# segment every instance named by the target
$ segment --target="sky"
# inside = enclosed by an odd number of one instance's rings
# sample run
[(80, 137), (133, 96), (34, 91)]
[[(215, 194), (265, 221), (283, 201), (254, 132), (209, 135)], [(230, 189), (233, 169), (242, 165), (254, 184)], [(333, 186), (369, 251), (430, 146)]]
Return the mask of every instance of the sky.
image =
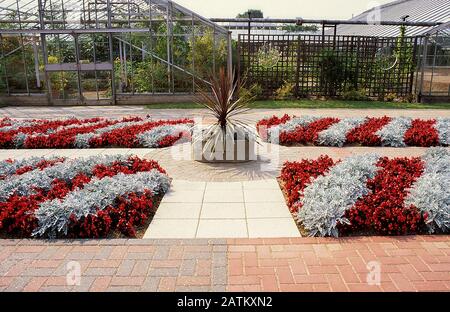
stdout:
[(393, 1), (394, 0), (293, 0), (174, 0), (174, 2), (184, 6), (205, 17), (211, 18), (214, 17), (235, 17), (239, 13), (247, 11), (249, 9), (261, 9), (264, 13), (265, 17), (278, 18), (298, 18), (296, 17), (319, 19), (348, 19), (352, 17), (352, 14), (357, 15), (370, 8)]

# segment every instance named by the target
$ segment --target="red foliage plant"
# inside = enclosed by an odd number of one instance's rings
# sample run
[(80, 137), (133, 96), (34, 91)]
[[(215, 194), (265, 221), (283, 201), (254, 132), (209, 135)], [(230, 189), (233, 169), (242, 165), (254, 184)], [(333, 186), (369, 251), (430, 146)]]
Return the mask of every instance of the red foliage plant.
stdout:
[(156, 127), (164, 125), (173, 125), (189, 123), (193, 123), (193, 121), (189, 119), (181, 119), (179, 120), (171, 120), (167, 121), (163, 120), (157, 121), (150, 121), (147, 123), (141, 125), (137, 125), (116, 129), (112, 131), (104, 133), (99, 137), (95, 137), (90, 140), (91, 147), (100, 147), (111, 146), (126, 147), (131, 148), (139, 145), (136, 135), (143, 132), (148, 131)]
[(423, 171), (423, 161), (419, 158), (401, 158), (389, 159), (383, 156), (376, 165), (380, 168), (375, 177), (367, 182), (367, 186), (369, 189), (369, 194), (360, 199), (351, 209), (346, 211), (346, 217), (350, 220), (350, 225), (341, 225), (340, 232), (345, 233), (365, 232), (374, 233), (380, 235), (395, 235), (416, 234), (424, 225), (424, 218), (416, 208), (412, 207), (405, 207), (404, 200), (408, 193), (408, 189), (421, 175)]
[(412, 121), (412, 125), (405, 134), (404, 139), (405, 143), (410, 146), (417, 146), (426, 147), (435, 146), (439, 146), (439, 135), (437, 131), (434, 126), (435, 126), (436, 120), (426, 120), (416, 119)]
[(31, 134), (41, 134), (45, 133), (50, 130), (55, 129), (62, 126), (67, 126), (75, 124), (81, 124), (100, 121), (100, 118), (94, 118), (90, 119), (80, 120), (75, 119), (59, 120), (31, 120), (37, 122), (37, 125), (32, 126), (22, 127), (18, 129), (5, 132), (0, 137), (0, 148), (15, 148), (14, 139), (18, 133)]
[(72, 147), (75, 142), (76, 135), (81, 134), (90, 133), (98, 129), (112, 125), (117, 123), (120, 121), (105, 121), (104, 123), (100, 123), (95, 125), (87, 125), (82, 127), (76, 128), (67, 129), (55, 132), (46, 136), (33, 136), (29, 137), (25, 140), (24, 144), (26, 148), (67, 148)]
[(258, 132), (260, 136), (263, 140), (267, 140), (267, 130), (274, 126), (287, 123), (291, 118), (289, 115), (286, 114), (280, 118), (276, 116), (273, 116), (269, 118), (260, 120), (257, 124), (256, 127)]
[(390, 122), (391, 122), (392, 118), (385, 116), (380, 118), (369, 118), (366, 122), (350, 131), (347, 135), (347, 143), (354, 144), (358, 143), (365, 146), (381, 146), (381, 141), (380, 137), (376, 135), (376, 132), (380, 130)]
[(327, 173), (331, 167), (336, 163), (328, 156), (322, 156), (316, 160), (308, 160), (306, 159), (299, 162), (286, 162), (282, 169), (280, 178), (283, 183), (283, 188), (287, 196), (287, 201), (291, 212), (297, 212), (299, 208), (298, 204), (301, 194), (308, 184), (318, 177)]
[(327, 129), (334, 124), (340, 121), (338, 118), (324, 118), (317, 120), (304, 127), (297, 127), (294, 131), (290, 132), (284, 132), (284, 131), (280, 133), (280, 143), (284, 145), (305, 144), (309, 143), (314, 144), (317, 140), (320, 132)]

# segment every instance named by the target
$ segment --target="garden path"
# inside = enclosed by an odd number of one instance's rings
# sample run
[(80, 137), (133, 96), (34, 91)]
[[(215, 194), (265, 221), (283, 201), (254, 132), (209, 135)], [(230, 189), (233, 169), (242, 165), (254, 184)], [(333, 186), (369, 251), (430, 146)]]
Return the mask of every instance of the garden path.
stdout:
[(158, 161), (173, 179), (206, 182), (237, 182), (274, 179), (278, 176), (285, 161), (297, 161), (304, 158), (315, 159), (325, 154), (335, 159), (340, 159), (352, 155), (357, 155), (369, 153), (376, 153), (381, 156), (396, 157), (407, 157), (422, 156), (428, 148), (412, 147), (405, 148), (373, 147), (346, 147), (342, 148), (328, 147), (313, 147), (309, 146), (299, 147), (287, 147), (264, 143), (257, 147), (258, 158), (256, 161), (240, 164), (211, 164), (191, 161), (190, 143), (162, 149), (147, 149), (143, 148), (133, 149), (108, 148), (92, 149), (36, 149), (0, 150), (0, 160), (11, 158), (22, 158), (34, 156), (46, 156), (57, 155), (71, 158), (76, 157), (83, 157), (104, 154), (131, 154)]
[(237, 182), (198, 182), (174, 180), (170, 190), (164, 197), (152, 222), (144, 237), (145, 238), (225, 238), (235, 237), (239, 238), (282, 237), (300, 237), (300, 234), (290, 213), (286, 206), (283, 196), (276, 179), (255, 181)]
[[(121, 117), (130, 115), (137, 116), (144, 116), (149, 115), (153, 118), (158, 119), (196, 118), (203, 118), (205, 123), (211, 122), (206, 110), (202, 109), (148, 109), (143, 106), (105, 106), (49, 107), (37, 107), (8, 107), (0, 108), (0, 116), (14, 118), (57, 118), (71, 116), (75, 116), (79, 118), (106, 117)], [(267, 116), (288, 114), (291, 115), (307, 115), (333, 117), (380, 117), (386, 115), (394, 117), (406, 116), (418, 118), (429, 119), (439, 117), (450, 117), (450, 110), (440, 109), (418, 109), (414, 110), (406, 109), (296, 109), (283, 108), (279, 109), (253, 109), (243, 116), (242, 119), (253, 123)]]

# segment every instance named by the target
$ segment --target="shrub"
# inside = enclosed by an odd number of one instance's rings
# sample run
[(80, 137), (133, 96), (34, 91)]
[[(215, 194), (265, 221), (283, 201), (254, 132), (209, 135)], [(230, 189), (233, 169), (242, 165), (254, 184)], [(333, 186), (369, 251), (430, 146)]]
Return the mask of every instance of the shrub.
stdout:
[(280, 100), (285, 100), (293, 98), (294, 95), (295, 83), (287, 82), (286, 80), (282, 86), (275, 91), (274, 95), (275, 99)]
[(398, 96), (394, 93), (389, 93), (385, 95), (383, 99), (384, 101), (388, 102), (392, 102), (396, 101), (397, 97)]
[(318, 54), (317, 75), (320, 80), (320, 87), (321, 91), (324, 95), (333, 96), (337, 95), (341, 90), (345, 82), (353, 83), (355, 75), (354, 69), (348, 64), (352, 64), (354, 56), (347, 56), (341, 55), (332, 49), (324, 49)]
[(342, 96), (341, 96), (343, 100), (350, 101), (365, 101), (369, 99), (369, 98), (366, 94), (366, 90), (362, 89), (354, 90), (356, 89), (353, 89), (343, 92)]
[(251, 88), (241, 87), (239, 90), (239, 97), (245, 99), (243, 100), (247, 101), (255, 99), (259, 99), (262, 96), (263, 92), (262, 87), (258, 84), (254, 84), (249, 87)]

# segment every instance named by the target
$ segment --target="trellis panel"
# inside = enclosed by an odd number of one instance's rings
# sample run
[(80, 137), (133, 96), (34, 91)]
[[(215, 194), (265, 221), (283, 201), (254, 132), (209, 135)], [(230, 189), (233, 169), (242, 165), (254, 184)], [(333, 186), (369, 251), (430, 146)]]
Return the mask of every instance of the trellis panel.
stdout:
[[(245, 77), (248, 84), (258, 83), (262, 88), (264, 96), (268, 97), (273, 95), (285, 82), (295, 83), (295, 95), (299, 97), (312, 96), (339, 96), (350, 90), (364, 90), (367, 96), (374, 97), (383, 97), (389, 94), (393, 94), (398, 97), (405, 97), (411, 94), (416, 61), (417, 37), (403, 37), (403, 39), (388, 37), (377, 37), (318, 35), (247, 35), (239, 35), (239, 69), (241, 77)], [(272, 68), (260, 67), (258, 57), (261, 49), (267, 47), (278, 50), (280, 55), (279, 60)], [(330, 75), (339, 76), (335, 79), (331, 79)]]

